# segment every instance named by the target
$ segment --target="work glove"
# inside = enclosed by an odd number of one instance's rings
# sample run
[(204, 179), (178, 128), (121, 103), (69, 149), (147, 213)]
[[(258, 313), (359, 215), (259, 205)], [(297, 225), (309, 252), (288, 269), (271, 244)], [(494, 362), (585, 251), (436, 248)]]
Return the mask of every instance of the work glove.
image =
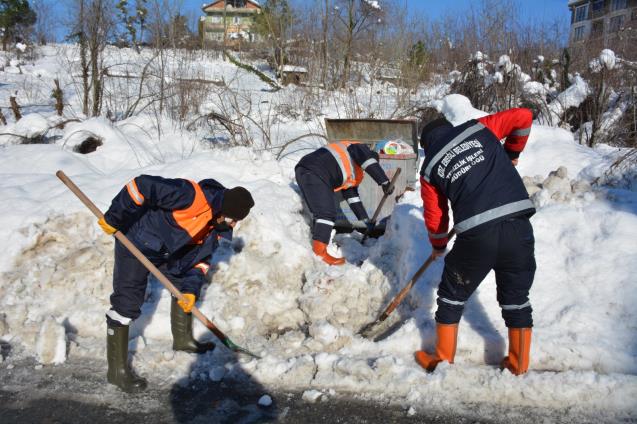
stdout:
[(391, 185), (389, 181), (387, 181), (381, 185), (382, 190), (385, 195), (391, 195), (394, 191), (395, 187), (392, 185)]
[(106, 222), (104, 217), (103, 217), (98, 220), (99, 227), (100, 226), (105, 233), (110, 236), (117, 232), (118, 230)]
[(178, 306), (180, 306), (185, 313), (190, 313), (194, 305), (196, 300), (196, 296), (193, 294), (188, 293), (184, 293), (183, 295), (182, 293), (183, 300), (178, 300), (177, 302)]

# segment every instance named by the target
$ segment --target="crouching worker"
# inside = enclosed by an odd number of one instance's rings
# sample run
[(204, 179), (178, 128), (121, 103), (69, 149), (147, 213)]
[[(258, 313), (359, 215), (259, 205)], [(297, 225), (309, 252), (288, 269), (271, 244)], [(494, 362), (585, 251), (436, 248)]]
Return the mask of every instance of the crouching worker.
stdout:
[[(237, 222), (245, 218), (254, 204), (251, 194), (243, 187), (228, 189), (213, 179), (204, 179), (198, 183), (183, 179), (167, 179), (156, 176), (141, 175), (133, 179), (120, 191), (99, 224), (109, 236), (121, 230), (139, 250), (183, 293), (185, 300), (179, 302), (173, 296), (171, 308), (171, 329), (173, 337), (173, 349), (195, 353), (201, 353), (214, 349), (214, 343), (200, 343), (193, 339), (191, 310), (205, 281), (211, 256), (218, 246), (218, 238), (223, 237), (231, 238), (233, 229)], [(149, 273), (145, 266), (116, 239), (113, 278), (113, 292), (110, 297), (111, 309), (106, 313), (107, 337), (108, 382), (127, 392), (142, 391), (146, 386), (146, 381), (133, 373), (128, 364), (128, 336), (130, 323), (140, 316)]]
[(330, 265), (340, 265), (345, 262), (344, 258), (336, 258), (327, 253), (327, 248), (336, 217), (337, 210), (335, 205), (334, 192), (340, 191), (354, 213), (358, 219), (363, 221), (370, 227), (369, 217), (360, 199), (357, 188), (363, 180), (365, 170), (383, 190), (387, 194), (394, 190), (378, 161), (378, 154), (372, 151), (364, 144), (356, 142), (340, 141), (319, 149), (303, 157), (295, 167), (296, 180), (301, 190), (304, 200), (313, 216), (312, 243), (314, 253)]
[[(535, 210), (515, 166), (531, 131), (532, 115), (528, 109), (511, 109), (454, 127), (443, 118), (430, 122), (423, 130), (420, 143), (426, 154), (421, 171), (421, 193), (424, 205), (424, 218), (435, 258), (443, 255), (448, 241), (448, 200), (452, 207), (457, 238), (452, 249), (446, 257), (441, 283), (438, 289), (436, 319), (437, 339), (435, 353), (415, 352), (416, 361), (424, 368), (431, 371), (443, 360), (453, 364), (456, 348), (458, 326), (465, 303), (490, 271), (495, 270), (497, 297), (509, 337), (509, 353), (501, 365), (516, 375), (525, 373), (529, 366), (532, 320), (532, 309), (528, 297), (536, 269), (533, 231), (529, 218)], [(499, 141), (505, 138), (504, 146)]]

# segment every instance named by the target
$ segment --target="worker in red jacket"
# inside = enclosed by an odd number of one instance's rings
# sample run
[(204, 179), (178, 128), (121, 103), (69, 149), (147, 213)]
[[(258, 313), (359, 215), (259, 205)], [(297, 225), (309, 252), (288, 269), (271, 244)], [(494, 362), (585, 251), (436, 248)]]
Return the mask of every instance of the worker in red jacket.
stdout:
[(424, 206), (424, 218), (435, 258), (444, 255), (448, 240), (448, 204), (451, 204), (457, 238), (452, 249), (446, 257), (444, 270), (437, 294), (437, 310), (435, 315), (437, 338), (435, 353), (415, 352), (416, 362), (431, 372), (441, 360), (453, 363), (456, 349), (458, 326), (465, 303), (490, 271), (495, 270), (497, 297), (508, 332), (509, 352), (501, 365), (517, 376), (528, 370), (532, 322), (532, 310), (528, 295), (536, 269), (533, 231), (529, 218), (536, 210), (515, 167), (529, 137), (532, 123), (532, 113), (528, 109), (516, 108), (466, 122), (454, 128), (444, 117), (433, 121), (423, 128), (420, 143), (426, 154), (421, 170), (421, 194)]
[[(129, 181), (113, 200), (111, 206), (98, 223), (109, 236), (120, 230), (156, 266), (165, 274), (182, 293), (184, 300), (180, 301), (173, 297), (171, 307), (171, 330), (173, 337), (173, 350), (201, 353), (214, 349), (214, 343), (200, 343), (192, 337), (192, 308), (204, 283), (210, 260), (221, 237), (231, 239), (235, 224), (247, 216), (254, 203), (250, 193), (243, 187), (228, 189), (213, 179), (205, 179), (199, 182), (182, 179), (168, 179), (157, 176), (141, 175)], [(108, 382), (127, 392), (137, 392), (146, 388), (146, 380), (135, 375), (128, 365), (128, 331), (130, 323), (140, 316), (149, 273), (145, 266), (116, 239), (113, 278), (113, 292), (110, 297), (111, 309), (106, 313), (107, 335)]]
[(332, 256), (326, 251), (335, 222), (337, 211), (334, 198), (334, 193), (340, 191), (357, 218), (365, 223), (369, 232), (373, 225), (370, 221), (367, 213), (358, 193), (358, 188), (364, 177), (366, 171), (382, 189), (385, 194), (391, 194), (394, 189), (378, 161), (378, 154), (374, 152), (366, 145), (359, 142), (341, 141), (330, 144), (304, 156), (295, 167), (295, 176), (303, 197), (313, 217), (312, 239), (313, 252), (329, 265), (342, 265), (346, 260)]

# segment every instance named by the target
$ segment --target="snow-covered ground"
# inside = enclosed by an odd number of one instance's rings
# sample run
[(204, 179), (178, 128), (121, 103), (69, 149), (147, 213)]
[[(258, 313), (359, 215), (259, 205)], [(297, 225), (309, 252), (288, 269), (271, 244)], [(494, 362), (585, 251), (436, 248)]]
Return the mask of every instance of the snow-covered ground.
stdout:
[[(538, 269), (531, 293), (535, 322), (530, 372), (518, 378), (496, 367), (507, 349), (507, 336), (495, 295), (494, 277), (490, 273), (466, 307), (460, 330), (455, 365), (441, 364), (433, 374), (427, 374), (413, 361), (414, 350), (434, 348), (435, 293), (442, 269), (442, 260), (430, 267), (394, 315), (399, 329), (377, 343), (355, 334), (364, 324), (371, 322), (430, 254), (418, 191), (406, 193), (396, 207), (386, 235), (361, 245), (359, 235), (335, 235), (348, 264), (331, 268), (313, 257), (300, 197), (295, 190), (293, 168), (303, 149), (278, 161), (270, 151), (243, 147), (211, 149), (198, 135), (163, 124), (160, 141), (152, 118), (142, 115), (113, 123), (101, 117), (65, 125), (51, 144), (18, 145), (13, 136), (0, 136), (0, 309), (0, 338), (16, 357), (35, 356), (44, 364), (61, 363), (68, 357), (104, 358), (105, 313), (111, 288), (113, 240), (102, 233), (91, 214), (54, 175), (61, 168), (103, 211), (126, 182), (140, 173), (195, 179), (215, 178), (227, 186), (243, 185), (253, 193), (257, 206), (238, 227), (233, 242), (222, 245), (213, 261), (217, 269), (199, 305), (203, 313), (239, 344), (263, 356), (260, 360), (232, 355), (222, 347), (202, 357), (172, 351), (169, 324), (170, 295), (157, 281), (150, 281), (142, 316), (132, 326), (133, 367), (153, 383), (167, 383), (193, 379), (221, 380), (246, 375), (266, 386), (307, 391), (307, 399), (351, 392), (372, 400), (388, 400), (415, 408), (454, 408), (455, 412), (470, 411), (485, 418), (521, 407), (564, 411), (572, 419), (612, 421), (637, 420), (637, 197), (634, 186), (588, 186), (608, 169), (621, 152), (606, 146), (591, 149), (578, 145), (568, 131), (535, 124), (518, 169), (528, 182), (547, 183), (532, 196), (539, 208), (533, 219)], [(32, 80), (50, 90), (51, 79), (64, 74), (63, 66), (49, 48), (35, 64), (22, 66), (22, 75), (8, 68), (0, 72), (0, 100)], [(230, 77), (247, 94), (281, 103), (298, 94), (295, 88), (264, 94), (265, 83), (227, 63), (212, 61), (203, 64), (205, 78)], [(486, 114), (473, 108), (465, 97), (450, 94), (434, 103), (454, 124)], [(308, 122), (289, 118), (278, 125), (273, 137), (282, 141), (293, 139)], [(83, 132), (98, 135), (104, 143), (95, 152), (84, 155), (72, 151)], [(33, 131), (53, 120), (52, 108), (28, 108)], [(347, 110), (347, 105), (334, 103), (320, 109), (327, 118)], [(194, 330), (200, 338), (212, 337), (198, 322)], [(429, 87), (416, 94), (424, 98), (440, 90)], [(13, 132), (20, 123), (0, 127), (0, 132)], [(546, 178), (563, 165), (560, 175), (549, 183)], [(391, 104), (391, 99), (379, 99), (374, 104)]]

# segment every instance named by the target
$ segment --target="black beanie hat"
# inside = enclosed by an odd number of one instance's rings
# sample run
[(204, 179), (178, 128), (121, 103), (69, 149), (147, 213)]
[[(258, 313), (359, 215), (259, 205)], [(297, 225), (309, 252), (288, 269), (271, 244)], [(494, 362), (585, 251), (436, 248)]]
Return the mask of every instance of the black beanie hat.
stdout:
[(254, 201), (249, 191), (243, 187), (239, 186), (231, 189), (227, 189), (224, 194), (221, 206), (220, 213), (225, 216), (237, 220), (242, 220), (247, 216), (250, 210), (254, 205)]
[(421, 133), (420, 144), (421, 148), (426, 152), (432, 140), (432, 135), (436, 135), (439, 130), (445, 130), (450, 128), (454, 126), (444, 117), (429, 122), (423, 129)]

